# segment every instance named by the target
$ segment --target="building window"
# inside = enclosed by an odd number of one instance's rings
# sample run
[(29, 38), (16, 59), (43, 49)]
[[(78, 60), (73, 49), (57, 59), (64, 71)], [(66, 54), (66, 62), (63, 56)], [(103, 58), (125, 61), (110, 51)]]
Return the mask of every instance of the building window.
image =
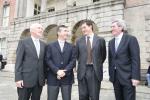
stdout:
[(76, 5), (76, 1), (74, 1), (73, 4), (74, 8)]
[(101, 0), (93, 0), (93, 2), (97, 2)]
[(0, 38), (0, 53), (2, 53), (3, 57), (6, 57), (6, 49), (7, 51), (6, 46), (7, 48), (6, 42), (6, 38)]
[(9, 19), (10, 7), (9, 5), (4, 5), (3, 8), (3, 12), (2, 21), (2, 25), (3, 27), (7, 27), (9, 24)]
[(41, 7), (39, 5), (35, 4), (34, 7), (34, 15), (36, 15), (40, 14)]
[(52, 7), (48, 9), (48, 12), (54, 12), (56, 10), (54, 9), (56, 8)]

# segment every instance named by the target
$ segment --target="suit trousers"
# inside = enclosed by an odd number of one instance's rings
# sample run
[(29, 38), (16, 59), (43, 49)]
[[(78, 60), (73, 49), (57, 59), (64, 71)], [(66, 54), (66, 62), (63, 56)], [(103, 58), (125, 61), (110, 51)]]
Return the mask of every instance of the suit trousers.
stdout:
[(61, 88), (62, 97), (63, 99), (61, 100), (71, 100), (71, 93), (72, 85), (66, 85), (54, 86), (48, 85), (48, 100), (57, 100), (59, 92), (59, 88)]
[(133, 86), (132, 85), (131, 79), (129, 83), (123, 84), (119, 81), (117, 72), (115, 69), (115, 81), (113, 83), (115, 95), (116, 100), (135, 100), (135, 87)]
[(42, 90), (43, 87), (38, 85), (38, 83), (36, 86), (29, 88), (24, 87), (22, 88), (17, 88), (18, 96), (18, 100), (29, 100), (31, 97), (31, 100), (40, 100), (40, 98)]
[(78, 80), (79, 92), (79, 100), (99, 100), (99, 96), (100, 92), (101, 83), (97, 78), (95, 74), (95, 72), (93, 66), (94, 65), (86, 65), (86, 72), (84, 78), (82, 80)]

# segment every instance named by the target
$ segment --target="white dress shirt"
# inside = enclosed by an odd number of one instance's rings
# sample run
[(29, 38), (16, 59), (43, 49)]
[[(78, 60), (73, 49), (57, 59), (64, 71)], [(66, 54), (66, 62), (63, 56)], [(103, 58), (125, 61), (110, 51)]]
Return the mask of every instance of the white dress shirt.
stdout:
[(36, 49), (37, 55), (39, 59), (40, 51), (40, 43), (39, 39), (34, 38), (36, 37), (31, 36), (32, 39), (35, 47)]
[(117, 51), (118, 48), (122, 38), (123, 34), (123, 32), (121, 33), (117, 36), (115, 36), (115, 50)]
[(63, 52), (63, 48), (64, 48), (65, 41), (61, 40), (58, 39), (59, 47), (60, 45), (61, 52)]

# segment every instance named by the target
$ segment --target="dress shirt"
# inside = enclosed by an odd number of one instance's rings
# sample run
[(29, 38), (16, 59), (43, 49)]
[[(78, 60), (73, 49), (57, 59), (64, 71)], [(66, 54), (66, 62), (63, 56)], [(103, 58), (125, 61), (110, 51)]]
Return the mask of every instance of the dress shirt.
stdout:
[(60, 45), (61, 52), (63, 52), (63, 48), (64, 48), (65, 41), (61, 40), (58, 39), (59, 47)]
[(36, 37), (31, 36), (32, 39), (35, 47), (36, 49), (37, 55), (39, 59), (40, 51), (40, 43), (39, 39), (35, 38)]

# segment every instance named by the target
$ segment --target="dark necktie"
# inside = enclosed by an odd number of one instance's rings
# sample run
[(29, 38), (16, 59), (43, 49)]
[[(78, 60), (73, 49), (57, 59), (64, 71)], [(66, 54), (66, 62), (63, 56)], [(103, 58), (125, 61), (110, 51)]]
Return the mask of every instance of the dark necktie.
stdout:
[(87, 64), (91, 64), (92, 62), (92, 52), (90, 40), (90, 37), (88, 35), (87, 40), (87, 54), (88, 52), (87, 59)]

